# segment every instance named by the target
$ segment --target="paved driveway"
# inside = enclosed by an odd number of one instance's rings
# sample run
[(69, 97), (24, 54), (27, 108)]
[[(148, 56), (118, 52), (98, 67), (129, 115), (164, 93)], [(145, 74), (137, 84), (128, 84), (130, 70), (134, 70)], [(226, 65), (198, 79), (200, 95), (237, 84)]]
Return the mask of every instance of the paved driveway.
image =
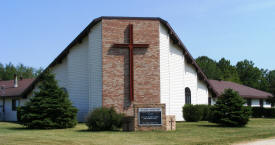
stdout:
[(242, 143), (234, 144), (237, 145), (275, 145), (275, 138), (270, 139), (258, 140), (257, 141)]

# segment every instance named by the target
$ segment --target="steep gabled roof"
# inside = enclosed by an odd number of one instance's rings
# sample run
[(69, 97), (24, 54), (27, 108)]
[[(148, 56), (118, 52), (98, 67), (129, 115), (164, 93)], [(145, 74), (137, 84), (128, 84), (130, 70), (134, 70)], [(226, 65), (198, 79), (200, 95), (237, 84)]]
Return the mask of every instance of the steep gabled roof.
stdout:
[[(86, 36), (87, 36), (93, 26), (97, 25), (96, 24), (104, 19), (115, 19), (134, 20), (156, 20), (163, 24), (168, 30), (169, 35), (173, 42), (173, 43), (178, 45), (183, 51), (183, 53), (188, 63), (192, 64), (195, 68), (198, 74), (199, 79), (206, 83), (208, 88), (212, 93), (213, 96), (216, 96), (217, 94), (213, 88), (213, 86), (209, 83), (207, 78), (195, 61), (194, 59), (181, 41), (177, 35), (168, 22), (158, 17), (115, 17), (107, 16), (103, 16), (93, 20), (72, 42), (57, 56), (54, 60), (45, 70), (45, 71), (49, 69), (57, 64), (61, 63), (63, 59), (67, 56), (70, 51), (71, 48), (78, 43), (81, 43), (82, 39)], [(24, 91), (24, 95), (26, 95), (33, 89), (35, 85), (40, 79), (41, 75), (37, 77), (37, 79)]]
[(30, 79), (26, 79), (18, 80), (18, 87), (14, 87), (14, 80), (0, 81), (0, 98), (3, 97), (17, 97), (21, 96), (25, 89), (29, 87), (32, 83), (35, 80), (31, 78)]
[(242, 85), (235, 83), (226, 81), (210, 80), (209, 81), (212, 85), (216, 91), (217, 93), (218, 91), (218, 96), (219, 96), (223, 93), (225, 89), (229, 89), (230, 88), (238, 92), (239, 92), (240, 96), (244, 97), (245, 98), (254, 98), (265, 99), (273, 95), (270, 93), (259, 90), (243, 85)]

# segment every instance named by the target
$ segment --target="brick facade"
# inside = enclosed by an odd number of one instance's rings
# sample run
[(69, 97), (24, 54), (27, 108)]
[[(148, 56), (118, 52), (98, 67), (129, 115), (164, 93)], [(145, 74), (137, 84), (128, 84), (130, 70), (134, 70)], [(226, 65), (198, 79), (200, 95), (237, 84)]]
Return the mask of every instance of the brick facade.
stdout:
[(103, 87), (102, 98), (102, 106), (107, 107), (113, 106), (118, 111), (133, 116), (133, 102), (130, 104), (129, 95), (129, 57), (127, 48), (113, 48), (112, 45), (116, 43), (129, 43), (128, 36), (128, 25), (133, 23), (133, 31), (134, 43), (142, 43), (149, 44), (149, 48), (134, 48), (134, 103), (160, 103), (160, 85), (159, 44), (159, 28), (160, 22), (157, 20), (148, 20), (106, 19), (102, 19), (102, 70), (103, 78), (102, 82)]

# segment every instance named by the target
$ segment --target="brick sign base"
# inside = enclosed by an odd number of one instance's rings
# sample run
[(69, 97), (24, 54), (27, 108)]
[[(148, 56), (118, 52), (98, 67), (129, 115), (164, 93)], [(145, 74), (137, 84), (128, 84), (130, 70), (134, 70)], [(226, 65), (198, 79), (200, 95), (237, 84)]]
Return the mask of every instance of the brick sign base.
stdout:
[[(165, 108), (165, 104), (134, 104), (133, 106), (134, 116), (129, 116), (124, 119), (123, 130), (126, 131), (143, 131), (160, 130), (164, 130), (162, 131), (171, 130), (175, 130), (176, 126), (175, 120), (174, 116), (167, 116), (166, 115)], [(160, 110), (161, 108), (161, 124), (155, 123), (157, 124), (141, 124), (139, 116), (140, 115), (139, 112), (143, 110)], [(155, 113), (155, 114), (159, 115), (159, 113)], [(167, 123), (167, 117), (169, 119)]]

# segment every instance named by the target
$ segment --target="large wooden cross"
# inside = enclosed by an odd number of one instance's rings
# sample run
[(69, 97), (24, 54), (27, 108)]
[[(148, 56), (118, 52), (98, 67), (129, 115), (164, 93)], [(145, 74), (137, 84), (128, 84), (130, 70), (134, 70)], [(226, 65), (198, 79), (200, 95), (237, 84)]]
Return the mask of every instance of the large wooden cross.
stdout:
[(113, 47), (118, 48), (128, 48), (129, 50), (129, 58), (130, 56), (129, 63), (129, 69), (130, 81), (129, 85), (130, 91), (129, 89), (130, 93), (130, 100), (133, 101), (134, 101), (134, 65), (133, 60), (134, 62), (133, 53), (133, 49), (136, 48), (148, 48), (149, 46), (149, 44), (134, 44), (133, 41), (133, 24), (129, 24), (129, 33), (128, 37), (129, 39), (129, 43), (123, 44), (114, 44)]

